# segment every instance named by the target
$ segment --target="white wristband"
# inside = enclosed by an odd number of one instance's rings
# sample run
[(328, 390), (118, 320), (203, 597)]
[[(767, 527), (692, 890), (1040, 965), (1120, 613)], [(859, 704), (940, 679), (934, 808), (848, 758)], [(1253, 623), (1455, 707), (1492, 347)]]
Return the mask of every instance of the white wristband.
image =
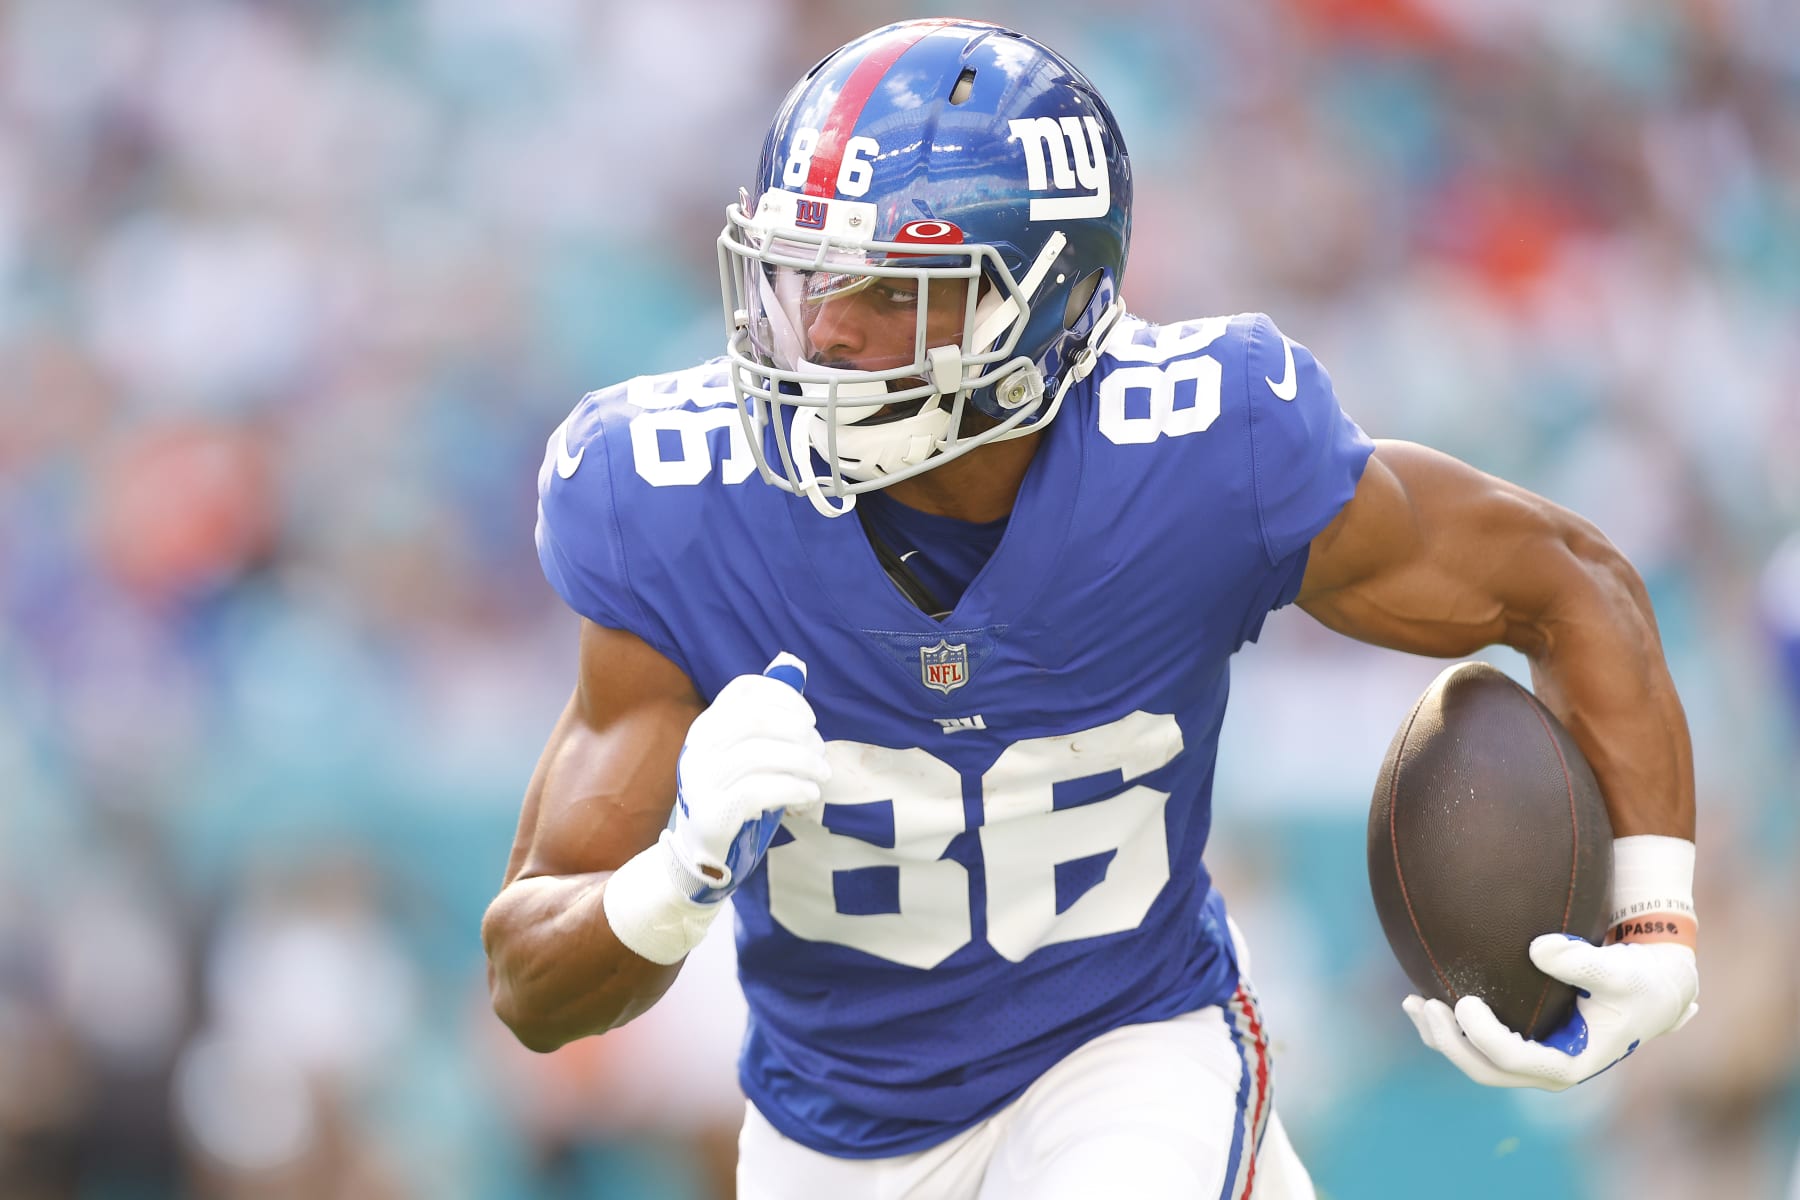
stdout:
[(619, 941), (639, 956), (665, 966), (681, 961), (704, 937), (710, 925), (724, 907), (722, 902), (702, 903), (690, 899), (685, 884), (688, 876), (666, 844), (668, 833), (624, 864), (606, 881), (602, 897), (603, 912)]
[(1694, 842), (1682, 838), (1654, 835), (1637, 835), (1613, 839), (1613, 882), (1607, 927), (1611, 929), (1631, 918), (1654, 913), (1675, 913), (1697, 922), (1693, 900), (1693, 882), (1696, 852)]

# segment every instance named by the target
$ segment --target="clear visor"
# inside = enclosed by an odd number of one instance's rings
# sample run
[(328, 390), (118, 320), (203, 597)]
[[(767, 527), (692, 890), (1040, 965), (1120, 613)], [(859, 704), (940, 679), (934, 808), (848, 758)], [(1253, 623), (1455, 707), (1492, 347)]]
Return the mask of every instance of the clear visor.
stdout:
[(932, 348), (953, 348), (965, 369), (1001, 359), (992, 346), (976, 345), (983, 295), (996, 289), (984, 282), (977, 250), (934, 256), (929, 265), (872, 252), (771, 240), (766, 249), (737, 258), (737, 310), (744, 314), (745, 348), (756, 363), (796, 376), (787, 382), (804, 383), (822, 367), (827, 373), (855, 372), (862, 382), (894, 384), (890, 391), (942, 382), (951, 393), (964, 384), (963, 376), (941, 381), (928, 379)]

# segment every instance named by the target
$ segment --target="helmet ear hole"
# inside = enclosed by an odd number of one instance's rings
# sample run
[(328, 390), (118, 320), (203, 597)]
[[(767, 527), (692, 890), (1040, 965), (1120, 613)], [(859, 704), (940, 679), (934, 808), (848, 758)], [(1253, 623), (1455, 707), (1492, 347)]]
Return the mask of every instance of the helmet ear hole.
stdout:
[(1104, 274), (1103, 269), (1096, 269), (1077, 282), (1070, 291), (1065, 307), (1063, 325), (1065, 329), (1071, 329), (1083, 317)]

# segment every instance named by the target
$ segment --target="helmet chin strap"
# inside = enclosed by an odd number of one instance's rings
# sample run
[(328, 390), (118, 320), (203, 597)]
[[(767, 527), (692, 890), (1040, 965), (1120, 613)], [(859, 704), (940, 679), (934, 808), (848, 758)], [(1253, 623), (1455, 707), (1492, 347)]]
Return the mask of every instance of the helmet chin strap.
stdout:
[[(912, 467), (929, 459), (943, 445), (955, 409), (954, 400), (964, 374), (962, 351), (956, 346), (938, 346), (927, 351), (927, 377), (936, 394), (911, 416), (870, 427), (860, 427), (840, 421), (836, 429), (837, 461), (829, 452), (830, 423), (826, 410), (842, 417), (847, 411), (855, 414), (851, 421), (875, 414), (879, 404), (843, 405), (842, 400), (888, 395), (885, 384), (843, 377), (828, 383), (802, 383), (803, 393), (838, 400), (832, 409), (797, 412), (790, 426), (790, 447), (795, 465), (811, 463), (814, 450), (841, 475), (862, 483)], [(811, 474), (796, 487), (822, 515), (840, 516), (854, 509), (855, 493), (843, 494), (833, 506), (823, 490), (830, 476)], [(857, 373), (821, 368), (830, 374), (853, 376)]]
[(821, 377), (801, 381), (798, 385), (801, 395), (820, 401), (835, 400), (837, 414), (842, 421), (856, 421), (872, 415), (887, 401), (888, 389), (885, 382), (865, 380), (863, 373), (852, 369), (833, 367), (802, 360), (806, 370)]
[[(802, 394), (811, 398), (836, 400), (841, 405), (843, 401), (865, 400), (862, 404), (844, 405), (838, 412), (852, 420), (874, 414), (886, 400), (886, 383), (864, 380), (857, 371), (808, 363), (808, 368), (829, 377), (824, 380), (807, 380), (799, 384)], [(820, 458), (829, 463), (827, 418), (823, 409), (810, 408), (796, 411), (790, 429), (790, 447), (797, 472), (810, 471), (815, 447)], [(799, 490), (820, 514), (830, 517), (841, 516), (853, 510), (855, 501), (853, 493), (838, 497), (839, 504), (833, 505), (822, 489), (830, 477), (810, 474), (803, 480), (796, 480)]]
[[(790, 429), (790, 448), (795, 467), (801, 469), (810, 469), (815, 436), (820, 438), (820, 455), (824, 457), (823, 439), (825, 420), (823, 413), (816, 409), (796, 410)], [(796, 480), (797, 490), (810, 502), (817, 512), (826, 517), (842, 516), (852, 511), (855, 504), (855, 493), (838, 496), (839, 504), (833, 505), (821, 488), (827, 478), (810, 474), (805, 480)]]

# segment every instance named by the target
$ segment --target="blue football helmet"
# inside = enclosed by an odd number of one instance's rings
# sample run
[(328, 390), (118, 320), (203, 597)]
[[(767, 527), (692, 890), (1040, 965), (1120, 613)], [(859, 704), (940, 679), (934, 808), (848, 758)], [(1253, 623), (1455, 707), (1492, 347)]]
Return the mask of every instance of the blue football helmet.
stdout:
[(1118, 293), (1127, 255), (1132, 191), (1126, 150), (1115, 119), (1093, 84), (1057, 53), (1009, 29), (966, 20), (917, 20), (886, 26), (850, 42), (809, 71), (782, 104), (764, 146), (755, 189), (729, 208), (719, 244), (731, 377), (762, 477), (833, 515), (850, 510), (854, 495), (916, 475), (988, 442), (1032, 432), (1052, 419), (1068, 389), (1091, 371), (1099, 344), (1124, 310)]

